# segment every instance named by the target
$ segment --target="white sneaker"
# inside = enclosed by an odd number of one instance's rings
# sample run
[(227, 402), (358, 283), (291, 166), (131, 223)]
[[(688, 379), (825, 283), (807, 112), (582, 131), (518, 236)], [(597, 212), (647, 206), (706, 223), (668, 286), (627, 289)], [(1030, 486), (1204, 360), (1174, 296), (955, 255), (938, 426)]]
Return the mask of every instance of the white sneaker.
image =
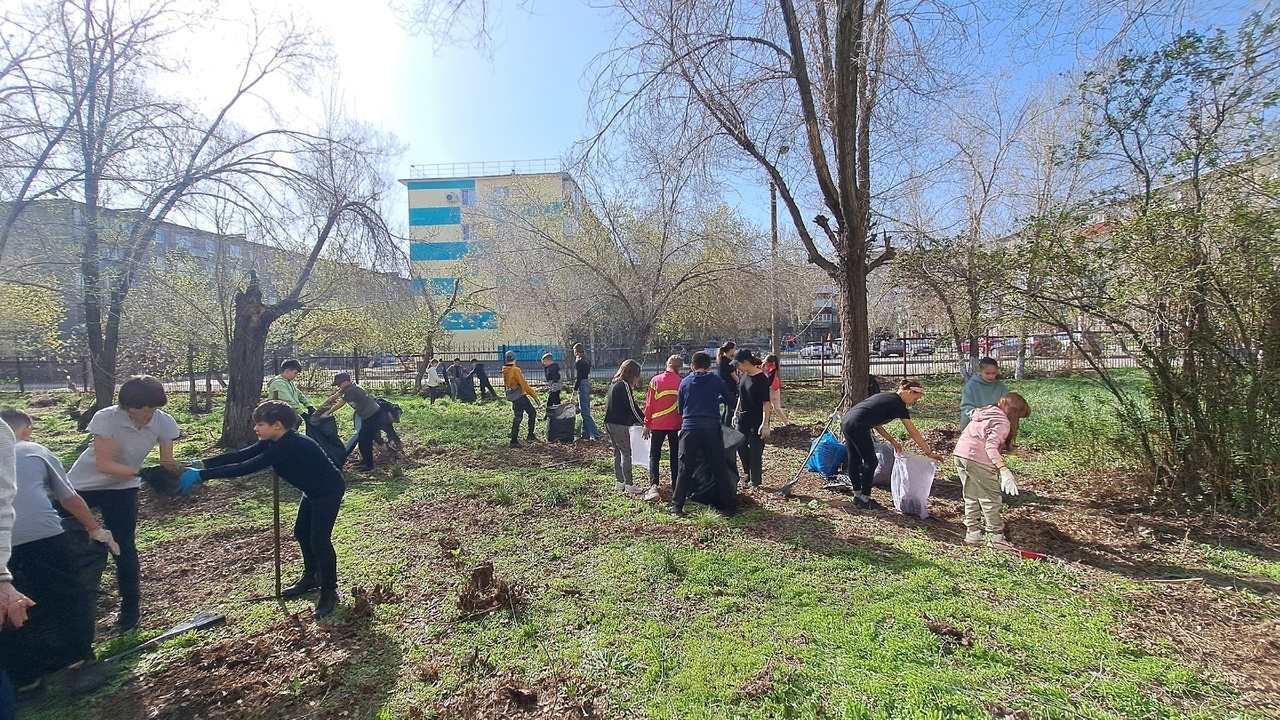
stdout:
[(966, 544), (981, 544), (983, 540), (983, 532), (980, 530), (967, 532), (964, 540)]
[(623, 493), (627, 486), (622, 482), (615, 482), (615, 491), (619, 493)]
[(644, 500), (650, 502), (659, 502), (661, 498), (657, 485), (651, 485), (644, 496)]
[(628, 495), (640, 495), (644, 494), (645, 490), (639, 486), (632, 484), (630, 485), (625, 485), (623, 488), (623, 492)]
[(1002, 533), (999, 533), (992, 535), (989, 541), (991, 545), (1007, 545), (1009, 544), (1004, 534)]

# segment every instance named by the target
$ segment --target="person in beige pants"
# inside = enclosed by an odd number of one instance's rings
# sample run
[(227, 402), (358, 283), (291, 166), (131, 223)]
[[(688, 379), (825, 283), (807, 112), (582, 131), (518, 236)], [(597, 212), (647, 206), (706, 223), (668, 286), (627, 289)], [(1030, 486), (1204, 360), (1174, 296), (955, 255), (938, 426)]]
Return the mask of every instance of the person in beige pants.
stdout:
[(994, 405), (977, 408), (959, 438), (954, 453), (961, 481), (965, 512), (966, 543), (977, 544), (983, 541), (984, 531), (989, 534), (991, 543), (1006, 543), (1004, 522), (1001, 515), (1003, 504), (1002, 493), (1017, 495), (1018, 491), (1013, 474), (1006, 466), (1001, 453), (1010, 449), (1015, 441), (1020, 420), (1031, 415), (1031, 411), (1024, 398), (1019, 393), (1007, 393)]

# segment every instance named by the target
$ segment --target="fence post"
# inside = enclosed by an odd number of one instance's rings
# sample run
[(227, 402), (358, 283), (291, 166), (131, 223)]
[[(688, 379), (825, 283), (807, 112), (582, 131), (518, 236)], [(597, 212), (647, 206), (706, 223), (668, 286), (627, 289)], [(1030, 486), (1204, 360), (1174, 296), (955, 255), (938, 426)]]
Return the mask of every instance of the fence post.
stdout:
[(15, 359), (15, 365), (18, 384), (19, 393), (25, 393), (25, 386), (22, 368), (22, 358), (19, 354)]
[(905, 338), (902, 341), (903, 375), (904, 379), (908, 377), (908, 363), (907, 359), (908, 355), (908, 344)]
[(353, 381), (356, 385), (360, 383), (360, 374), (361, 362), (358, 347), (353, 347), (352, 354), (353, 364), (354, 368)]
[(194, 363), (195, 357), (195, 350), (193, 344), (189, 344), (188, 351), (189, 400), (191, 413), (198, 413), (198, 401)]
[(825, 387), (825, 357), (826, 351), (825, 346), (819, 350), (819, 369), (820, 387)]

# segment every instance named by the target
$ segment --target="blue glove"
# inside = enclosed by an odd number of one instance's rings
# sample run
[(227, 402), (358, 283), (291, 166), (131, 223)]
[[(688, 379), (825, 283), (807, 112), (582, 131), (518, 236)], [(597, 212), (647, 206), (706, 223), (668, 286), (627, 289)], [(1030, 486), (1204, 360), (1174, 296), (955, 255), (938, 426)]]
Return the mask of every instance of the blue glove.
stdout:
[(178, 494), (184, 494), (192, 488), (200, 479), (200, 471), (193, 468), (189, 468), (183, 472), (179, 479)]

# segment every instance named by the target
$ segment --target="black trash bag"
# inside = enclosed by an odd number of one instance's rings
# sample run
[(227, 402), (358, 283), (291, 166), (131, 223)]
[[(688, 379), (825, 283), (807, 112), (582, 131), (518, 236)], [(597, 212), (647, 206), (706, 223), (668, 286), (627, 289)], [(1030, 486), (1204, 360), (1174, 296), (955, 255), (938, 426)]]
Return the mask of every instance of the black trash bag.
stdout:
[(727, 464), (715, 471), (708, 462), (700, 462), (693, 474), (692, 480), (693, 486), (688, 497), (689, 500), (714, 507), (726, 515), (733, 515), (737, 508), (737, 483), (729, 473)]
[(470, 374), (456, 381), (456, 399), (458, 402), (473, 403), (477, 402), (477, 397), (474, 378)]
[(546, 413), (547, 421), (547, 441), (553, 443), (570, 443), (574, 441), (577, 407), (571, 403), (564, 403), (556, 405), (549, 406)]
[(342, 469), (346, 462), (348, 454), (344, 443), (339, 436), (336, 421), (332, 416), (324, 416), (316, 419), (311, 414), (303, 415), (305, 423), (305, 434), (317, 443), (338, 469)]
[(151, 489), (164, 496), (178, 496), (179, 476), (163, 466), (143, 467), (139, 472), (140, 479)]

